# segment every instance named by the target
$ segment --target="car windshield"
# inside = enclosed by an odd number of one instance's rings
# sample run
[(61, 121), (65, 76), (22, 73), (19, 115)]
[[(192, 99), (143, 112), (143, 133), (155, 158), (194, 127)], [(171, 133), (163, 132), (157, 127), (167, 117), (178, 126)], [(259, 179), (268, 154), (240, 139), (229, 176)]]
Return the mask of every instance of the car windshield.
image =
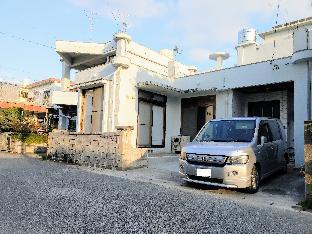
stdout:
[(194, 141), (205, 142), (211, 142), (209, 141), (218, 142), (251, 142), (254, 137), (256, 122), (255, 124), (255, 120), (221, 120), (215, 121), (216, 120), (208, 122), (205, 126), (199, 133), (196, 137)]

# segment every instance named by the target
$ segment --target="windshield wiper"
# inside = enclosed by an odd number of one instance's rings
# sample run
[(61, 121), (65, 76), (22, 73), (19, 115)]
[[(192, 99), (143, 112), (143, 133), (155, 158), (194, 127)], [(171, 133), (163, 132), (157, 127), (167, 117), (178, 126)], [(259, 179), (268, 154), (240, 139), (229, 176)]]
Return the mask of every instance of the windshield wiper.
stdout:
[(248, 140), (237, 139), (235, 140), (231, 140), (231, 142), (251, 142)]

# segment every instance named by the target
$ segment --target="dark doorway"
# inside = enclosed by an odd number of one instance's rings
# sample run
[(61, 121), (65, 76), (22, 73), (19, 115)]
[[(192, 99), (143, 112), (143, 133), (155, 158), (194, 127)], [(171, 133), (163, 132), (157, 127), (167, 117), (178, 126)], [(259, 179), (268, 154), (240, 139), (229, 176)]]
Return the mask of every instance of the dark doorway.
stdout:
[(269, 101), (253, 102), (249, 102), (248, 105), (248, 116), (251, 117), (265, 117), (280, 118), (280, 101), (278, 100), (272, 100), (274, 101)]
[(181, 99), (181, 134), (183, 135), (190, 136), (191, 140), (193, 140), (197, 133), (202, 128), (204, 124), (210, 120), (215, 118), (215, 96), (204, 96), (200, 97), (188, 98)]

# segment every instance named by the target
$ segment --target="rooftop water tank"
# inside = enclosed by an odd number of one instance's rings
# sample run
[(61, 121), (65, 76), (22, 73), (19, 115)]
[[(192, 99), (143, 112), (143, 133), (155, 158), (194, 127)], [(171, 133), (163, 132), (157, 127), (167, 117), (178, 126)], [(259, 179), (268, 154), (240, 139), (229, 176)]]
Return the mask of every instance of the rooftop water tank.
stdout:
[(238, 37), (238, 42), (239, 46), (241, 44), (251, 43), (255, 43), (256, 41), (256, 30), (251, 28), (249, 29), (244, 29), (240, 31), (239, 30)]

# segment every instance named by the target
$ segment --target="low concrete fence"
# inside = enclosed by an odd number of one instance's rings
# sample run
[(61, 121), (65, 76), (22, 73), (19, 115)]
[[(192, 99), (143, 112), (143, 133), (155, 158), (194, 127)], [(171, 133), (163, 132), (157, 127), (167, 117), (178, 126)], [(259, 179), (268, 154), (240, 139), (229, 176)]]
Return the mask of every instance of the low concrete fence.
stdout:
[(89, 133), (75, 133), (63, 131), (56, 131), (49, 134), (48, 145), (49, 145), (48, 154), (53, 160), (59, 160), (76, 164), (90, 166), (105, 168), (114, 168), (120, 170), (147, 166), (147, 159), (144, 149), (138, 149), (131, 146), (130, 138), (132, 133), (132, 127), (119, 127), (117, 132), (93, 134)]

